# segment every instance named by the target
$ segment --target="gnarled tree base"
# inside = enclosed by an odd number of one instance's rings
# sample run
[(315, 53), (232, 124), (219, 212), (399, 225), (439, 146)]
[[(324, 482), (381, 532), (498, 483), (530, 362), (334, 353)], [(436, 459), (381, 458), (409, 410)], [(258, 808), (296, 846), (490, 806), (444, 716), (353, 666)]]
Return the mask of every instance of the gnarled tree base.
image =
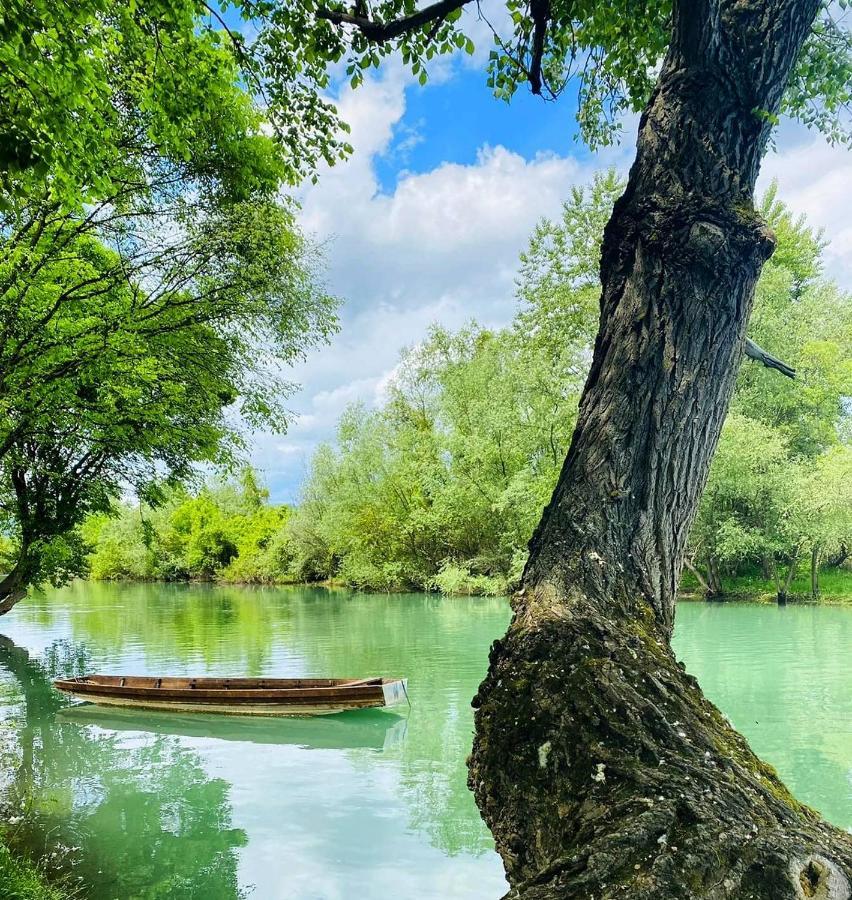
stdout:
[(533, 596), (517, 597), (515, 618), (507, 636), (492, 647), (490, 671), (476, 698), (476, 736), (468, 780), (505, 864), (513, 898), (636, 898), (737, 898), (741, 900), (848, 899), (852, 894), (852, 837), (826, 823), (792, 797), (771, 768), (760, 761), (674, 657), (651, 612), (631, 621), (613, 621), (582, 596), (567, 602), (549, 586), (540, 586)]

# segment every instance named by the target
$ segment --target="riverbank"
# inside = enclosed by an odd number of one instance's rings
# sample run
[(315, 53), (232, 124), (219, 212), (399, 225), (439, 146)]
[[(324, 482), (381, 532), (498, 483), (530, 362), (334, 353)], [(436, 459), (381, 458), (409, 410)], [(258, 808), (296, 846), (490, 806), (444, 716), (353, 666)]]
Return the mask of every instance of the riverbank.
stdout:
[(0, 896), (17, 900), (69, 900), (74, 896), (46, 882), (38, 868), (28, 860), (12, 854), (3, 841), (3, 835), (0, 831)]
[[(787, 603), (813, 603), (835, 605), (852, 605), (852, 570), (840, 568), (821, 572), (819, 578), (819, 596), (813, 597), (811, 590), (810, 574), (806, 572), (798, 573), (791, 583), (787, 599)], [(748, 601), (766, 603), (777, 603), (777, 589), (773, 580), (764, 578), (758, 574), (753, 574), (734, 577), (722, 576), (723, 593), (718, 597), (718, 601)], [(681, 592), (691, 599), (703, 599), (703, 592), (695, 577), (686, 571), (681, 582)]]
[(454, 567), (443, 569), (428, 585), (398, 583), (378, 586), (367, 583), (355, 584), (336, 578), (311, 581), (300, 580), (288, 574), (273, 578), (234, 578), (227, 572), (219, 576), (195, 578), (136, 578), (127, 576), (91, 578), (94, 583), (137, 584), (208, 584), (220, 586), (249, 587), (301, 587), (356, 591), (366, 593), (388, 594), (433, 593), (448, 596), (471, 597), (475, 596), (488, 597), (504, 596), (509, 592), (506, 579), (500, 576), (483, 576), (471, 575)]
[[(466, 576), (461, 572), (452, 572), (426, 590), (421, 586), (400, 585), (378, 589), (368, 585), (352, 585), (336, 578), (313, 582), (303, 582), (289, 577), (265, 580), (235, 580), (231, 578), (183, 579), (170, 580), (121, 578), (111, 579), (92, 579), (97, 582), (128, 583), (196, 583), (246, 587), (315, 587), (331, 590), (355, 590), (367, 593), (400, 594), (415, 592), (435, 593), (446, 596), (501, 596), (507, 593), (505, 579), (486, 576)], [(815, 598), (811, 595), (810, 574), (803, 572), (792, 581), (788, 595), (788, 603), (852, 604), (852, 570), (841, 568), (822, 571), (819, 580), (820, 594)], [(735, 600), (768, 603), (777, 603), (777, 591), (774, 582), (757, 574), (723, 577), (723, 593), (717, 598), (721, 601)], [(704, 599), (703, 590), (693, 575), (685, 571), (681, 583), (681, 594), (685, 599), (696, 600)]]

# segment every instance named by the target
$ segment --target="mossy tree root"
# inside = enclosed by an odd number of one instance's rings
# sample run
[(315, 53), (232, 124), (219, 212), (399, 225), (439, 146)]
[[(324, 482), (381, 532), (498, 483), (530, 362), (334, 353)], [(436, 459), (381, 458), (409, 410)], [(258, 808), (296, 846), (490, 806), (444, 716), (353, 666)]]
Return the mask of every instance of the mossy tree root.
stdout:
[(552, 592), (545, 612), (540, 605), (532, 618), (526, 604), (505, 638), (493, 645), (489, 675), (475, 698), (477, 735), (469, 769), (469, 784), (496, 841), (513, 888), (507, 898), (581, 900), (673, 898), (759, 900), (849, 900), (852, 881), (852, 837), (822, 821), (815, 812), (795, 801), (772, 768), (761, 761), (678, 663), (651, 615), (627, 623), (612, 621), (583, 599), (554, 604)]

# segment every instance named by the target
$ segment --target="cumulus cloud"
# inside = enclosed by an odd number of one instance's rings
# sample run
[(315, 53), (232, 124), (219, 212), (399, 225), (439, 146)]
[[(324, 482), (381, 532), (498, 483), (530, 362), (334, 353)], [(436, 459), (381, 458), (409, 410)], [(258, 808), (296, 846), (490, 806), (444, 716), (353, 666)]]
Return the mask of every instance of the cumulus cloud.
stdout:
[(781, 143), (779, 152), (769, 154), (763, 164), (759, 186), (764, 189), (773, 178), (778, 180), (780, 198), (797, 212), (804, 214), (812, 225), (823, 228), (829, 243), (825, 253), (827, 273), (838, 281), (844, 288), (852, 290), (852, 212), (849, 201), (852, 190), (852, 155), (847, 147), (830, 145), (821, 136), (798, 129), (789, 129), (786, 146)]

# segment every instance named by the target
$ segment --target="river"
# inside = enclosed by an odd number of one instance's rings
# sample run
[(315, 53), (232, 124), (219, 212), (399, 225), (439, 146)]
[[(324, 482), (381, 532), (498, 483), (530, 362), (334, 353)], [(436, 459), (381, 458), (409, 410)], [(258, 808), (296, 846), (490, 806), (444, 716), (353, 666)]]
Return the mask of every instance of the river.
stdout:
[[(24, 808), (14, 829), (16, 842), (50, 853), (61, 847), (55, 864), (83, 879), (92, 900), (155, 898), (346, 900), (497, 898), (506, 888), (499, 859), (464, 782), (473, 721), (469, 702), (484, 672), (489, 644), (509, 622), (505, 599), (363, 594), (302, 588), (262, 589), (192, 585), (77, 584), (28, 599), (0, 621), (0, 791)], [(712, 698), (802, 799), (842, 827), (852, 827), (852, 617), (850, 608), (682, 603), (678, 610), (675, 649)], [(49, 677), (86, 671), (113, 673), (319, 676), (406, 675), (412, 709), (358, 712), (317, 719), (247, 719), (72, 708), (49, 687)]]

